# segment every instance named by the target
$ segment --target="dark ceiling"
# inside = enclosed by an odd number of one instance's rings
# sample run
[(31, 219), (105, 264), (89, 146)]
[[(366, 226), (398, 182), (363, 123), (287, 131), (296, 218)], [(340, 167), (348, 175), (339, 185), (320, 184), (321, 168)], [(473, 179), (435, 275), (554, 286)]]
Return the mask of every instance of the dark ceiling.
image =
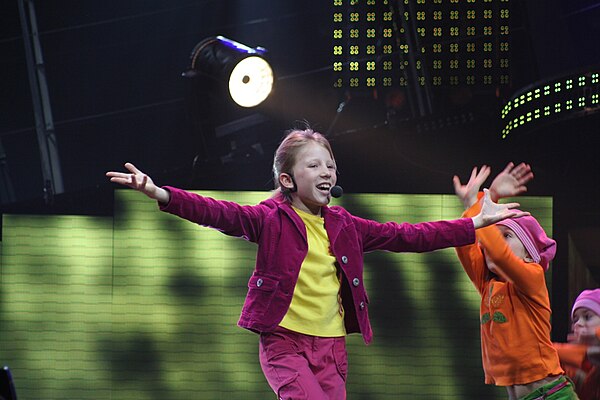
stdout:
[[(274, 146), (295, 120), (306, 120), (322, 131), (330, 130), (341, 95), (331, 88), (331, 2), (318, 1), (288, 2), (268, 1), (114, 0), (92, 1), (70, 0), (34, 1), (65, 189), (50, 205), (42, 199), (42, 175), (17, 0), (3, 1), (0, 28), (0, 91), (1, 95), (0, 138), (6, 156), (0, 165), (14, 188), (16, 201), (2, 206), (5, 212), (52, 212), (101, 213), (111, 211), (110, 186), (106, 181), (104, 171), (117, 169), (130, 160), (161, 183), (193, 188), (270, 190), (270, 160)], [(471, 126), (419, 134), (410, 123), (391, 124), (368, 104), (356, 104), (339, 117), (331, 134), (346, 190), (352, 192), (450, 193), (452, 173), (466, 174), (472, 165), (487, 163), (499, 168), (509, 160), (533, 162), (539, 180), (532, 187), (533, 193), (553, 194), (557, 170), (566, 174), (560, 185), (572, 178), (587, 179), (590, 168), (597, 172), (596, 163), (573, 164), (571, 158), (578, 153), (594, 161), (594, 154), (586, 152), (595, 145), (591, 122), (567, 125), (584, 131), (568, 135), (532, 136), (525, 140), (500, 143), (496, 118), (501, 100), (494, 96), (484, 109), (476, 104), (470, 106), (482, 117)], [(219, 34), (252, 46), (267, 47), (277, 78), (276, 96), (271, 101), (268, 121), (242, 131), (247, 139), (235, 138), (237, 147), (261, 140), (263, 154), (234, 153), (225, 163), (221, 157), (231, 150), (230, 142), (213, 144), (211, 128), (247, 115), (212, 93), (206, 94), (213, 100), (208, 111), (191, 82), (181, 77), (192, 49), (201, 39)], [(511, 2), (512, 39), (512, 91), (536, 81), (600, 63), (600, 3), (595, 1), (515, 0)], [(564, 143), (576, 140), (582, 147)]]

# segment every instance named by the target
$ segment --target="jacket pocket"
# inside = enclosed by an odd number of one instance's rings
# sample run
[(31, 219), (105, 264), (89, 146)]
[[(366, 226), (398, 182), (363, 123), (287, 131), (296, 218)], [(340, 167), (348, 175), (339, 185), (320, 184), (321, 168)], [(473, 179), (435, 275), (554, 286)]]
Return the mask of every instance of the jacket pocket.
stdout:
[(247, 305), (246, 309), (250, 314), (261, 315), (267, 312), (279, 285), (279, 281), (269, 277), (254, 274), (249, 280), (248, 285)]

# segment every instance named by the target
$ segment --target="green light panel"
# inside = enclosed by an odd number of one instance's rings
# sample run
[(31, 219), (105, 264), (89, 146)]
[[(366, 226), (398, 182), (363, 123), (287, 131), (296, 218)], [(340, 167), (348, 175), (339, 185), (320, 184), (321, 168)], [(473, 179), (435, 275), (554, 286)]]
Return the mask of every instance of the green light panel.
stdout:
[(503, 139), (507, 137), (517, 129), (522, 130), (529, 130), (534, 129), (542, 125), (600, 111), (600, 105), (598, 96), (600, 89), (599, 72), (588, 72), (573, 75), (550, 81), (532, 85), (525, 90), (515, 95), (503, 108), (501, 112), (501, 117), (505, 124), (501, 134)]
[[(274, 397), (264, 378), (258, 362), (258, 335), (236, 326), (255, 261), (255, 245), (158, 211), (156, 203), (131, 190), (115, 191), (115, 217), (3, 215), (0, 273), (0, 349), (2, 364), (11, 367), (20, 400), (59, 399), (110, 399), (114, 400), (183, 399), (268, 399)], [(458, 262), (453, 248), (426, 254), (400, 254), (377, 252), (366, 255), (365, 283), (370, 295), (370, 309), (375, 341), (366, 347), (358, 334), (348, 336), (349, 359), (348, 397), (377, 400), (405, 398), (456, 399), (476, 398), (504, 399), (505, 390), (484, 385), (479, 346), (478, 296)], [(461, 208), (454, 195), (348, 194), (336, 201), (355, 214), (368, 218), (414, 222), (454, 218), (461, 215)], [(540, 197), (520, 197), (522, 208), (532, 211), (551, 235), (552, 199)], [(202, 194), (252, 205), (270, 196), (265, 192), (203, 192)]]
[[(407, 86), (410, 75), (422, 86), (428, 84), (434, 87), (460, 86), (476, 86), (492, 87), (508, 85), (510, 79), (509, 70), (509, 23), (510, 17), (509, 0), (403, 0), (398, 2), (383, 0), (333, 0), (333, 58), (334, 86), (341, 88), (378, 88)], [(410, 63), (414, 63), (415, 74), (408, 73)]]

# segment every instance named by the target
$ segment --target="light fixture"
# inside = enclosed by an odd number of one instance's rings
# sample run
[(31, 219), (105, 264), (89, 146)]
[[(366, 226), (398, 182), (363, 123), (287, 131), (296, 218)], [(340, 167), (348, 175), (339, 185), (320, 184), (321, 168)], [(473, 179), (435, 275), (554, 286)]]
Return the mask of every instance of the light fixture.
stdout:
[(186, 77), (194, 77), (201, 74), (227, 83), (229, 93), (234, 102), (243, 107), (254, 107), (265, 101), (273, 89), (274, 77), (273, 70), (265, 58), (266, 49), (260, 47), (252, 48), (222, 36), (207, 38), (199, 42), (194, 48), (190, 57), (191, 64), (188, 70), (182, 74)]

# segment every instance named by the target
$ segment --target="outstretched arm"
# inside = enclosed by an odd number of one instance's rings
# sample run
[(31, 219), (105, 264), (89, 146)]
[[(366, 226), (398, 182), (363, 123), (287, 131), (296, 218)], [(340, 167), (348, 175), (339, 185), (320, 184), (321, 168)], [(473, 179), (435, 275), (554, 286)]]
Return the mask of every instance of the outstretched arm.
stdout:
[(499, 199), (518, 195), (527, 191), (526, 184), (534, 178), (530, 165), (522, 163), (516, 166), (511, 161), (505, 168), (493, 181), (490, 187), (490, 194), (492, 201), (497, 202)]
[[(581, 344), (585, 349), (585, 358), (594, 365), (600, 367), (600, 327), (598, 327), (595, 332), (576, 335), (571, 333), (566, 337), (570, 345), (577, 345)], [(558, 347), (559, 351), (562, 347), (568, 348), (569, 345), (565, 344), (561, 344), (561, 347)], [(582, 357), (580, 362), (573, 365), (581, 366), (583, 359)], [(560, 357), (562, 362), (562, 354), (559, 352)]]
[(109, 177), (111, 182), (118, 183), (141, 192), (150, 198), (156, 200), (161, 203), (168, 203), (170, 199), (170, 193), (166, 190), (155, 185), (150, 177), (138, 169), (131, 163), (126, 163), (125, 167), (130, 173), (110, 171), (105, 174)]

